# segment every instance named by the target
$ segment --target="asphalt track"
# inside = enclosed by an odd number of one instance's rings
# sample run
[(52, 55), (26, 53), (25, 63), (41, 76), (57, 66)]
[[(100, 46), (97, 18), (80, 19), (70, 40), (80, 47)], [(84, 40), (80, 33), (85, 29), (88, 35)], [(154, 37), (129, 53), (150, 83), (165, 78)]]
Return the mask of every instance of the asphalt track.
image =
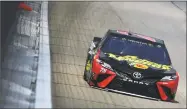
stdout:
[[(154, 108), (186, 108), (186, 22), (185, 13), (175, 7), (172, 3), (168, 2), (98, 2), (49, 2), (49, 19), (50, 39), (52, 70), (52, 85), (53, 107), (58, 108), (77, 108), (75, 107), (84, 108)], [(82, 78), (83, 74), (86, 57), (86, 51), (90, 43), (94, 36), (102, 37), (108, 29), (123, 29), (155, 37), (164, 39), (169, 51), (173, 64), (181, 76), (176, 99), (180, 103), (170, 103), (166, 102), (149, 100), (135, 97), (108, 92), (90, 88)]]

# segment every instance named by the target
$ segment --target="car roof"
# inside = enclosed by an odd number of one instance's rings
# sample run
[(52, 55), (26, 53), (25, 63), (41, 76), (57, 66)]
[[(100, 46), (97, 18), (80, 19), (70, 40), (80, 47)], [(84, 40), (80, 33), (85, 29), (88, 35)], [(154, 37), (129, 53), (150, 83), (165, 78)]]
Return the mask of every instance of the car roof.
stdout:
[(113, 30), (109, 29), (108, 32), (108, 34), (112, 33), (117, 34), (119, 34), (123, 36), (124, 35), (125, 36), (134, 37), (135, 38), (144, 40), (149, 42), (156, 43), (164, 45), (164, 41), (160, 39), (148, 36), (136, 33), (123, 30)]

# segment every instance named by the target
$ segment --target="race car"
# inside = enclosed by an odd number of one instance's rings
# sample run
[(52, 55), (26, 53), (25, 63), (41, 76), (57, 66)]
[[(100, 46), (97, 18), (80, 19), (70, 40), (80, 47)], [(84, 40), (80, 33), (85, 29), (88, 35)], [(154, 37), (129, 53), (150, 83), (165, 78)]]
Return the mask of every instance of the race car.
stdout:
[(173, 68), (168, 51), (163, 40), (139, 34), (132, 32), (120, 30), (108, 30), (104, 37), (100, 38), (101, 37), (94, 37), (92, 42), (88, 50), (87, 56), (84, 73), (83, 79), (92, 87), (108, 91), (114, 92), (136, 96), (140, 97), (166, 101), (175, 101), (175, 97), (177, 90), (179, 79), (179, 73)]

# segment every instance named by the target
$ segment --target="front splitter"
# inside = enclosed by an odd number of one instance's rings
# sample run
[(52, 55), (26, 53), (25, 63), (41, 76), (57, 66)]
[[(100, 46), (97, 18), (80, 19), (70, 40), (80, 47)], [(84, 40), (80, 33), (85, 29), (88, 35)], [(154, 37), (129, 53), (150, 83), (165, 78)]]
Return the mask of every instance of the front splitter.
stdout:
[(117, 93), (129, 95), (142, 98), (153, 100), (160, 101), (162, 100), (155, 98), (141, 95), (136, 94), (123, 91), (116, 90), (107, 88), (102, 88), (91, 86), (90, 87), (101, 90), (111, 92), (116, 92)]

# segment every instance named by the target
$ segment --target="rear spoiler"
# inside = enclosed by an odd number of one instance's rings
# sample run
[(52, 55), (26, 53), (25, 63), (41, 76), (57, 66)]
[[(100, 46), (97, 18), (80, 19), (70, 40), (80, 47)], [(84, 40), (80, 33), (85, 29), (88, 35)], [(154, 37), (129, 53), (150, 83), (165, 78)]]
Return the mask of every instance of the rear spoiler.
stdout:
[(132, 37), (137, 39), (141, 39), (147, 42), (155, 43), (164, 45), (164, 41), (163, 40), (148, 36), (136, 33), (124, 30), (110, 30), (109, 28), (108, 33), (112, 33), (121, 35), (129, 37)]

